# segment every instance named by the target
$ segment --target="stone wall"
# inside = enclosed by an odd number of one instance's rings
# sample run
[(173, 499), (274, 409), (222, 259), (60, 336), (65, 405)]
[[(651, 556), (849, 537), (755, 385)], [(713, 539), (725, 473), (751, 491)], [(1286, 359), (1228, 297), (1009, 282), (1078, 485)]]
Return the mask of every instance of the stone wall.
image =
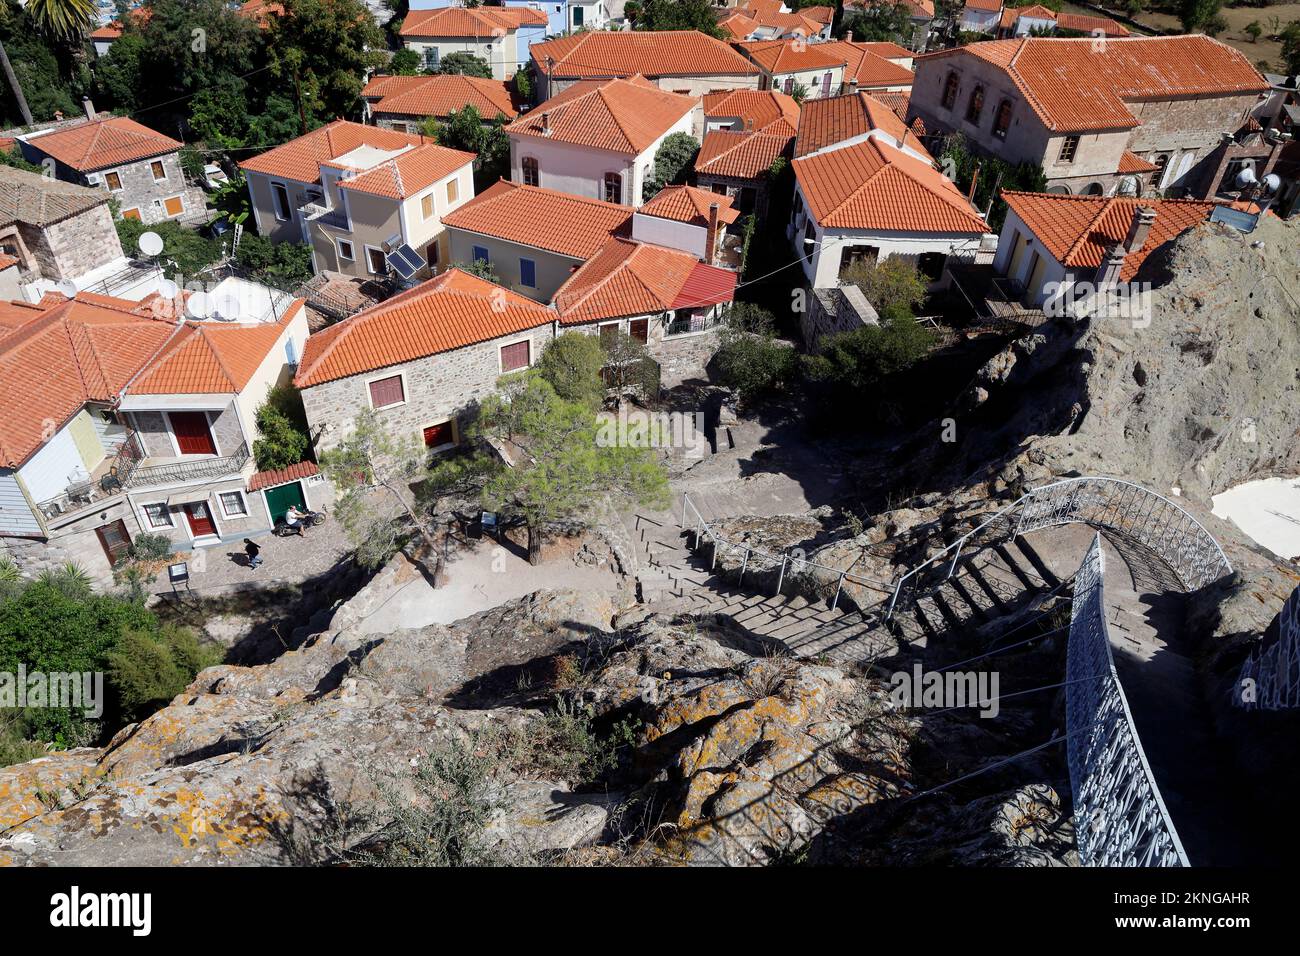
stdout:
[(20, 235), (33, 257), (42, 278), (54, 281), (72, 279), (121, 258), (123, 254), (108, 204), (104, 204), (41, 228), (19, 223)]
[[(187, 223), (207, 220), (205, 196), (201, 188), (187, 184), (179, 160), (179, 153), (171, 153), (84, 176), (74, 173), (66, 178), (60, 168), (59, 179), (67, 178), (104, 188), (105, 178), (109, 172), (118, 173), (123, 189), (111, 193), (119, 203), (119, 212), (136, 208), (142, 220), (150, 224), (171, 219)], [(179, 216), (169, 216), (162, 204), (165, 199), (180, 197), (185, 208)], [(155, 181), (152, 170), (152, 162), (161, 162), (166, 175), (165, 180)]]
[(318, 451), (334, 446), (346, 436), (358, 411), (370, 406), (369, 381), (399, 374), (404, 376), (404, 403), (377, 411), (379, 421), (395, 435), (421, 437), (424, 427), (451, 419), (460, 421), (480, 399), (493, 392), (500, 374), (499, 351), (502, 345), (526, 339), (531, 341), (531, 363), (536, 363), (544, 346), (553, 336), (552, 324), (548, 323), (520, 333), (496, 338), (485, 342), (305, 388), (302, 396), (311, 431), (317, 438)]

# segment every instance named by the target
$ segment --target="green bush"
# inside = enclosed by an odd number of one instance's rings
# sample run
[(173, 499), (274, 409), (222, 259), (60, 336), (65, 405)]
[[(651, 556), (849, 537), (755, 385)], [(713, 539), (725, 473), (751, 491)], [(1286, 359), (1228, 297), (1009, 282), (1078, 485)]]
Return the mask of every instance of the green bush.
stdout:
[(916, 268), (900, 257), (892, 256), (875, 263), (859, 262), (846, 269), (841, 277), (841, 283), (856, 285), (879, 314), (900, 310), (910, 315), (924, 302), (927, 290), (927, 281)]
[(253, 455), (259, 471), (281, 469), (309, 459), (311, 455), (311, 442), (309, 428), (299, 391), (290, 384), (270, 389), (265, 402), (255, 411), (255, 420), (259, 437), (253, 441)]
[(236, 264), (254, 274), (255, 278), (270, 285), (293, 290), (314, 275), (310, 247), (303, 243), (291, 242), (274, 242), (262, 236), (246, 234), (242, 237), (235, 255)]
[(797, 354), (793, 348), (777, 340), (770, 325), (765, 325), (750, 312), (737, 313), (733, 323), (724, 327), (720, 336), (720, 347), (713, 360), (721, 381), (736, 392), (741, 401), (747, 404), (760, 397), (792, 382), (797, 374)]
[(173, 544), (169, 538), (161, 534), (143, 533), (136, 536), (129, 547), (127, 553), (129, 559), (137, 561), (155, 561), (162, 560), (170, 556), (174, 550)]
[(123, 632), (113, 649), (107, 654), (108, 680), (116, 695), (124, 718), (130, 720), (138, 719), (166, 705), (173, 697), (182, 692), (201, 669), (220, 663), (223, 655), (214, 645), (202, 646), (191, 631), (169, 625), (155, 631), (129, 629)]
[(683, 132), (675, 132), (665, 138), (655, 153), (653, 178), (643, 184), (642, 202), (646, 202), (668, 185), (683, 184), (694, 167), (694, 161), (700, 150), (700, 143), (690, 134)]
[(152, 231), (162, 238), (164, 245), (159, 260), (168, 278), (175, 278), (177, 274), (187, 277), (195, 275), (205, 267), (218, 260), (221, 255), (221, 242), (206, 238), (172, 220), (150, 224), (146, 224), (136, 219), (118, 219), (114, 222), (124, 253), (131, 257), (142, 257), (138, 242), (141, 233)]
[(926, 355), (935, 342), (935, 335), (896, 305), (883, 316), (880, 325), (868, 326), (831, 336), (823, 340), (821, 353), (802, 357), (803, 374), (812, 382), (824, 385), (839, 399), (856, 401), (875, 396), (890, 377), (909, 368)]
[(606, 362), (605, 350), (597, 336), (571, 332), (555, 338), (543, 351), (539, 364), (539, 372), (551, 385), (560, 397), (596, 409), (602, 405), (605, 391), (600, 373)]

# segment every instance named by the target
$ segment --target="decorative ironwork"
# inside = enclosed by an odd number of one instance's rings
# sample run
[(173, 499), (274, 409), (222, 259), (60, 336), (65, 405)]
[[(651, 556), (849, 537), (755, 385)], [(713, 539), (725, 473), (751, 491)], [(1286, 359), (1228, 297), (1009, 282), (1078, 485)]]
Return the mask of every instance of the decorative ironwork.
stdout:
[(200, 480), (213, 480), (238, 474), (250, 457), (247, 443), (242, 443), (233, 455), (221, 457), (169, 463), (136, 468), (126, 481), (127, 487), (132, 488)]
[(1189, 862), (1164, 804), (1142, 748), (1114, 664), (1106, 623), (1103, 585), (1104, 561), (1099, 532), (1075, 576), (1067, 659), (1067, 752), (1076, 823), (1076, 837), (1081, 863), (1086, 866), (1188, 867)]
[(1300, 586), (1291, 593), (1275, 620), (1276, 639), (1270, 644), (1257, 650), (1243, 664), (1233, 697), (1236, 704), (1245, 709), (1262, 709), (1273, 710), (1300, 707), (1300, 606)]

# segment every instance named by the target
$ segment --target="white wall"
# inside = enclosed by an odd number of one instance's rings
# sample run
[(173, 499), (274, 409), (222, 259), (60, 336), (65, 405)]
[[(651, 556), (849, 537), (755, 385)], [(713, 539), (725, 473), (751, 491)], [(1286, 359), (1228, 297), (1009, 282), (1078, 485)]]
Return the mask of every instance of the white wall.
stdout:
[(286, 343), (292, 341), (294, 357), (300, 362), (309, 332), (305, 307), (299, 309), (298, 314), (290, 321), (273, 348), (268, 352), (254, 374), (237, 397), (235, 403), (251, 454), (253, 442), (258, 436), (255, 420), (256, 408), (263, 403), (269, 390), (276, 385), (292, 379), (287, 364)]
[(18, 470), (18, 474), (34, 501), (40, 502), (61, 494), (77, 472), (88, 473), (89, 469), (85, 465), (72, 437), (70, 428), (65, 425)]
[(706, 257), (707, 228), (673, 220), (636, 213), (633, 217), (633, 238), (638, 241), (660, 245), (682, 250), (702, 259)]

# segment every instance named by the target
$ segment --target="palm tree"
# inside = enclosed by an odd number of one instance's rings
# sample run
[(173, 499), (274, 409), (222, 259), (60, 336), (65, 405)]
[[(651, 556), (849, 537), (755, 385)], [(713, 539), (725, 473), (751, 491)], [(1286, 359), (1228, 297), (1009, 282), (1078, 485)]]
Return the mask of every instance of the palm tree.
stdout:
[(68, 39), (80, 37), (97, 18), (97, 9), (94, 0), (29, 0), (26, 8), (38, 27), (53, 36)]

